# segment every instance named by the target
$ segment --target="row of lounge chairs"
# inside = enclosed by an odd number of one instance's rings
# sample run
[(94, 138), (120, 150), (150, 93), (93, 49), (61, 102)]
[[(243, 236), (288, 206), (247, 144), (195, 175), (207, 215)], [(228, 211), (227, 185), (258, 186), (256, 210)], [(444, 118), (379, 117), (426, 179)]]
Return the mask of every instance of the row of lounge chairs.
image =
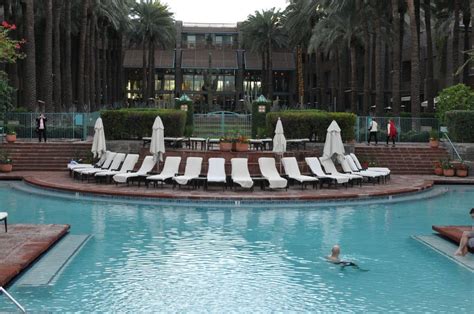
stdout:
[(80, 180), (95, 178), (95, 182), (102, 182), (129, 183), (133, 181), (144, 181), (147, 186), (171, 183), (175, 186), (190, 185), (195, 187), (199, 185), (220, 184), (225, 188), (230, 184), (249, 189), (253, 188), (255, 182), (260, 182), (262, 189), (265, 185), (272, 189), (287, 189), (288, 181), (300, 184), (303, 189), (310, 183), (315, 188), (319, 185), (328, 184), (328, 186), (341, 184), (347, 187), (348, 183), (362, 185), (363, 181), (379, 183), (389, 179), (390, 173), (389, 168), (376, 168), (362, 169), (361, 165), (355, 155), (338, 156), (338, 160), (344, 172), (339, 172), (331, 159), (312, 157), (304, 158), (311, 172), (311, 175), (302, 175), (296, 157), (285, 157), (281, 159), (285, 174), (281, 176), (276, 167), (276, 162), (274, 158), (262, 157), (257, 160), (262, 177), (252, 177), (249, 171), (247, 158), (231, 158), (231, 173), (229, 178), (225, 172), (225, 158), (209, 158), (207, 176), (201, 176), (203, 157), (187, 157), (184, 174), (178, 174), (181, 161), (181, 157), (171, 156), (166, 158), (162, 171), (158, 174), (151, 174), (156, 164), (151, 156), (146, 156), (138, 171), (132, 172), (138, 160), (138, 155), (107, 152), (96, 165), (88, 164), (69, 164), (68, 167), (72, 176)]

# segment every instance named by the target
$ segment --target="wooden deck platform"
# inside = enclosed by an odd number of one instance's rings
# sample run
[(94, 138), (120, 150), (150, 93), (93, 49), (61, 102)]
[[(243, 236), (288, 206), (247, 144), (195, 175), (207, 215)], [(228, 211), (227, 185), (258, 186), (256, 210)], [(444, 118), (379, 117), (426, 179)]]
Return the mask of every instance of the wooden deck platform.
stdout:
[(12, 224), (8, 226), (8, 233), (0, 232), (0, 286), (5, 286), (51, 247), (69, 231), (71, 225), (64, 225), (50, 224), (42, 225), (20, 224)]
[[(464, 231), (471, 231), (473, 227), (469, 226), (438, 226), (432, 225), (432, 229), (437, 232), (445, 238), (446, 238), (452, 241), (457, 244), (459, 244), (461, 238)], [(469, 248), (470, 253), (474, 253), (474, 248)]]

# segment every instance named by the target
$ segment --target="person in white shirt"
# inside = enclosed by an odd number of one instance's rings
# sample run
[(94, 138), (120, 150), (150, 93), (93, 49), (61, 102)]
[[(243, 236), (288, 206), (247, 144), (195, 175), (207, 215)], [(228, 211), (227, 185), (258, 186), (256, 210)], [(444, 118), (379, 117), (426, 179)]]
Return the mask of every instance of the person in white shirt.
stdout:
[(379, 144), (378, 143), (377, 135), (378, 131), (378, 123), (373, 119), (372, 119), (368, 129), (369, 132), (368, 143), (369, 146), (372, 138), (373, 137), (375, 141), (375, 145)]

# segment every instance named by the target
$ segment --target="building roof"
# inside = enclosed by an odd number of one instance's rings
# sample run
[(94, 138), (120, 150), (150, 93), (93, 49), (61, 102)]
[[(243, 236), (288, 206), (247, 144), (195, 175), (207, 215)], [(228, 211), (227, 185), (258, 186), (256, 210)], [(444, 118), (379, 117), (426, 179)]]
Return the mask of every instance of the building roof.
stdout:
[(182, 50), (182, 59), (181, 68), (191, 68), (204, 69), (209, 68), (209, 60), (211, 63), (211, 68), (216, 69), (238, 69), (237, 59), (237, 55), (235, 50), (218, 50), (196, 49), (191, 49), (187, 50)]
[[(273, 70), (295, 70), (296, 68), (294, 54), (291, 52), (272, 52), (273, 59), (272, 66)], [(245, 52), (245, 69), (250, 70), (262, 70), (262, 65), (261, 57), (258, 53), (250, 52)]]
[[(155, 50), (155, 68), (162, 68), (167, 69), (174, 68), (175, 58), (174, 50)], [(126, 50), (123, 63), (123, 68), (142, 68), (143, 64), (143, 59), (142, 50)], [(146, 57), (148, 63), (148, 54)]]
[(194, 23), (184, 22), (182, 28), (182, 33), (237, 33), (237, 24), (233, 23)]

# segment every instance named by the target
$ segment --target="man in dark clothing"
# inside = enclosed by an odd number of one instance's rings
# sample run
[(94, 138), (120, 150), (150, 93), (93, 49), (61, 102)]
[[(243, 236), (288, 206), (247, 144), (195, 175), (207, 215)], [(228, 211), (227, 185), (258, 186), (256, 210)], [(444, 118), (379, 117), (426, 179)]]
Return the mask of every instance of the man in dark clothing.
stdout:
[(37, 128), (36, 128), (38, 135), (39, 142), (41, 142), (42, 137), (43, 138), (45, 143), (47, 141), (46, 132), (46, 124), (47, 118), (41, 113), (39, 117), (36, 120), (37, 124)]

